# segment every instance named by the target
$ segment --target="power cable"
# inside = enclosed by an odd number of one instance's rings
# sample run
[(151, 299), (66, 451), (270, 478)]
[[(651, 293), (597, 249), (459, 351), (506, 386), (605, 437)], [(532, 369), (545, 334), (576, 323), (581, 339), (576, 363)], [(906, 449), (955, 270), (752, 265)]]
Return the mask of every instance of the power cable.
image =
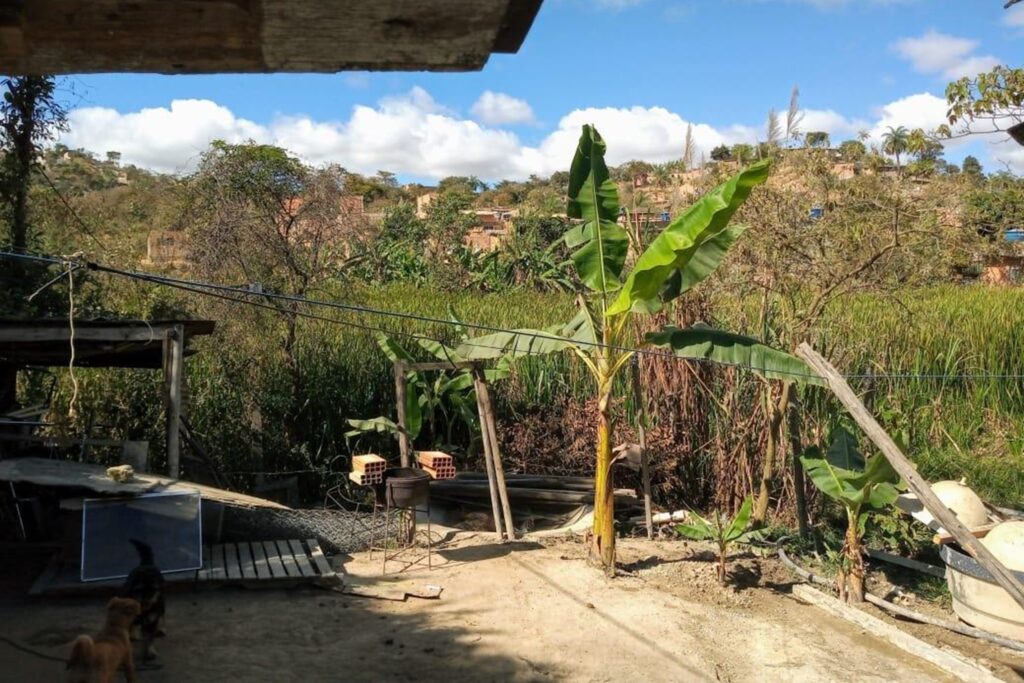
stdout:
[[(235, 286), (195, 280), (190, 280), (112, 267), (89, 261), (85, 264), (90, 270), (150, 283), (283, 313), (290, 313), (304, 318), (351, 326), (360, 329), (425, 340), (444, 345), (443, 341), (426, 335), (394, 330), (298, 311), (286, 311), (273, 305), (251, 300), (255, 297), (311, 306), (324, 307), (354, 313), (466, 328), (494, 333), (515, 334), (531, 339), (564, 340), (557, 335), (540, 332), (529, 332), (476, 323), (470, 323), (343, 302), (335, 302), (270, 292), (255, 292)], [(896, 380), (1023, 380), (1024, 374), (986, 374), (898, 373), (887, 374), (865, 373), (852, 373), (843, 375), (847, 379)], [(762, 370), (746, 364), (706, 358), (688, 358), (678, 356), (669, 352), (596, 342), (572, 341), (575, 345), (687, 362), (704, 363), (756, 371)], [(50, 264), (62, 264), (66, 261), (49, 255), (26, 254), (0, 251), (0, 257), (18, 259)], [(465, 346), (506, 352), (507, 347), (483, 344), (473, 340), (460, 342)], [(806, 379), (817, 378), (816, 374), (776, 370), (776, 374)], [(532, 356), (548, 355), (530, 349), (517, 348), (517, 352)]]

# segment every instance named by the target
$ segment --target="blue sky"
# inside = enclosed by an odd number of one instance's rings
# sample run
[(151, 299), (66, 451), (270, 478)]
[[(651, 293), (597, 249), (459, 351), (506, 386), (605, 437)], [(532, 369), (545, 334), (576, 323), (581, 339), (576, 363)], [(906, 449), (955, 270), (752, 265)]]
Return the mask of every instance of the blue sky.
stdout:
[[(1005, 12), (999, 0), (546, 0), (518, 55), (495, 55), (481, 73), (385, 73), (321, 75), (223, 75), (209, 76), (87, 75), (71, 77), (72, 128), (64, 142), (101, 154), (110, 148), (122, 151), (125, 161), (164, 171), (187, 172), (211, 138), (279, 143), (313, 163), (335, 162), (357, 171), (393, 170), (406, 179), (430, 180), (448, 174), (472, 173), (490, 179), (548, 173), (567, 166), (579, 124), (594, 121), (607, 138), (613, 163), (636, 157), (658, 162), (680, 156), (686, 127), (692, 123), (701, 148), (762, 138), (768, 108), (785, 109), (792, 86), (799, 85), (806, 129), (826, 129), (838, 141), (865, 129), (877, 135), (888, 124), (930, 128), (942, 122), (944, 86), (952, 77), (1012, 61), (1024, 43), (1024, 6)], [(975, 141), (951, 146), (947, 155), (954, 161), (974, 152), (992, 169), (1004, 162), (1024, 171), (1024, 155), (1004, 144)]]

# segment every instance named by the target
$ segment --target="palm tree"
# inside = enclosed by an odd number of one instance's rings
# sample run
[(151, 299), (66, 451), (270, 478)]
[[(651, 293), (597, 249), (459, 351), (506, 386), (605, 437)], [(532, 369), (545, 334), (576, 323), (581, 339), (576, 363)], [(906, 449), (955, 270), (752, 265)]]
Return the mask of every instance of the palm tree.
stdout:
[(906, 127), (900, 125), (897, 129), (889, 126), (887, 132), (883, 134), (882, 139), (883, 144), (882, 147), (883, 152), (895, 156), (897, 168), (901, 168), (901, 154), (908, 152), (910, 141), (910, 135)]

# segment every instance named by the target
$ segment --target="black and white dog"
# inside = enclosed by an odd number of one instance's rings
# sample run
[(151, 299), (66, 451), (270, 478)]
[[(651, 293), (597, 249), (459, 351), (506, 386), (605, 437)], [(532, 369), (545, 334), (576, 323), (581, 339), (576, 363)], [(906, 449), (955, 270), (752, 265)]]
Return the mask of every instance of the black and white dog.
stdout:
[(147, 544), (135, 539), (129, 539), (139, 555), (140, 563), (128, 576), (121, 591), (121, 597), (131, 598), (139, 602), (142, 610), (133, 623), (133, 640), (137, 629), (143, 643), (143, 661), (152, 660), (157, 655), (152, 643), (156, 637), (165, 635), (161, 625), (165, 611), (165, 581), (160, 570), (155, 564), (152, 548)]

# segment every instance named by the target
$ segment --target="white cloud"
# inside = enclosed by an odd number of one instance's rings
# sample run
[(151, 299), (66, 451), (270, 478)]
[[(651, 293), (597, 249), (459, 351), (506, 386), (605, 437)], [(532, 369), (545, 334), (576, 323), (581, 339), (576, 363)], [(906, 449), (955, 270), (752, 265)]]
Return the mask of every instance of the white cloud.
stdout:
[(486, 90), (473, 105), (471, 111), (476, 118), (484, 123), (494, 125), (525, 124), (534, 122), (534, 114), (532, 109), (526, 101), (503, 93)]
[[(532, 174), (545, 175), (568, 168), (582, 124), (594, 123), (608, 142), (608, 163), (616, 165), (635, 158), (658, 163), (682, 157), (687, 129), (692, 125), (698, 156), (721, 144), (750, 143), (765, 139), (764, 123), (720, 125), (691, 121), (665, 107), (580, 108), (567, 113), (537, 144), (527, 144), (512, 132), (460, 116), (440, 104), (423, 88), (414, 88), (403, 95), (384, 98), (376, 106), (356, 105), (346, 120), (326, 121), (304, 116), (281, 117), (265, 125), (235, 116), (229, 109), (208, 100), (174, 100), (169, 106), (124, 113), (108, 108), (92, 107), (73, 110), (69, 116), (70, 129), (60, 141), (101, 155), (110, 150), (120, 151), (124, 162), (163, 172), (185, 172), (194, 168), (200, 154), (217, 138), (236, 143), (249, 140), (280, 145), (312, 164), (337, 163), (353, 171), (370, 174), (385, 168), (408, 178), (429, 180), (451, 175), (475, 175), (487, 180), (524, 178)], [(830, 109), (805, 109), (801, 131), (826, 131), (836, 143), (866, 129), (877, 143), (890, 125), (931, 130), (945, 121), (946, 100), (926, 92), (900, 98), (877, 109), (870, 120), (849, 117)], [(1012, 156), (1010, 147), (999, 151), (1024, 168), (1024, 154)]]
[(1016, 5), (1004, 13), (1002, 23), (1006, 26), (1014, 28), (1024, 28), (1024, 5)]
[(227, 108), (208, 100), (173, 100), (169, 108), (148, 108), (135, 112), (122, 114), (111, 108), (93, 107), (75, 109), (68, 114), (69, 131), (61, 137), (61, 142), (73, 148), (84, 148), (99, 154), (112, 150), (120, 151), (124, 162), (163, 172), (175, 173), (192, 167), (212, 140), (221, 139), (235, 143), (251, 140), (266, 142), (272, 138), (265, 127), (237, 117)]
[(973, 76), (990, 69), (1000, 63), (999, 59), (990, 55), (979, 55), (973, 54), (979, 45), (978, 41), (940, 33), (933, 29), (920, 36), (901, 39), (893, 45), (893, 49), (903, 58), (910, 62), (913, 68), (919, 72), (931, 74), (940, 74), (947, 78), (959, 78), (963, 76)]

